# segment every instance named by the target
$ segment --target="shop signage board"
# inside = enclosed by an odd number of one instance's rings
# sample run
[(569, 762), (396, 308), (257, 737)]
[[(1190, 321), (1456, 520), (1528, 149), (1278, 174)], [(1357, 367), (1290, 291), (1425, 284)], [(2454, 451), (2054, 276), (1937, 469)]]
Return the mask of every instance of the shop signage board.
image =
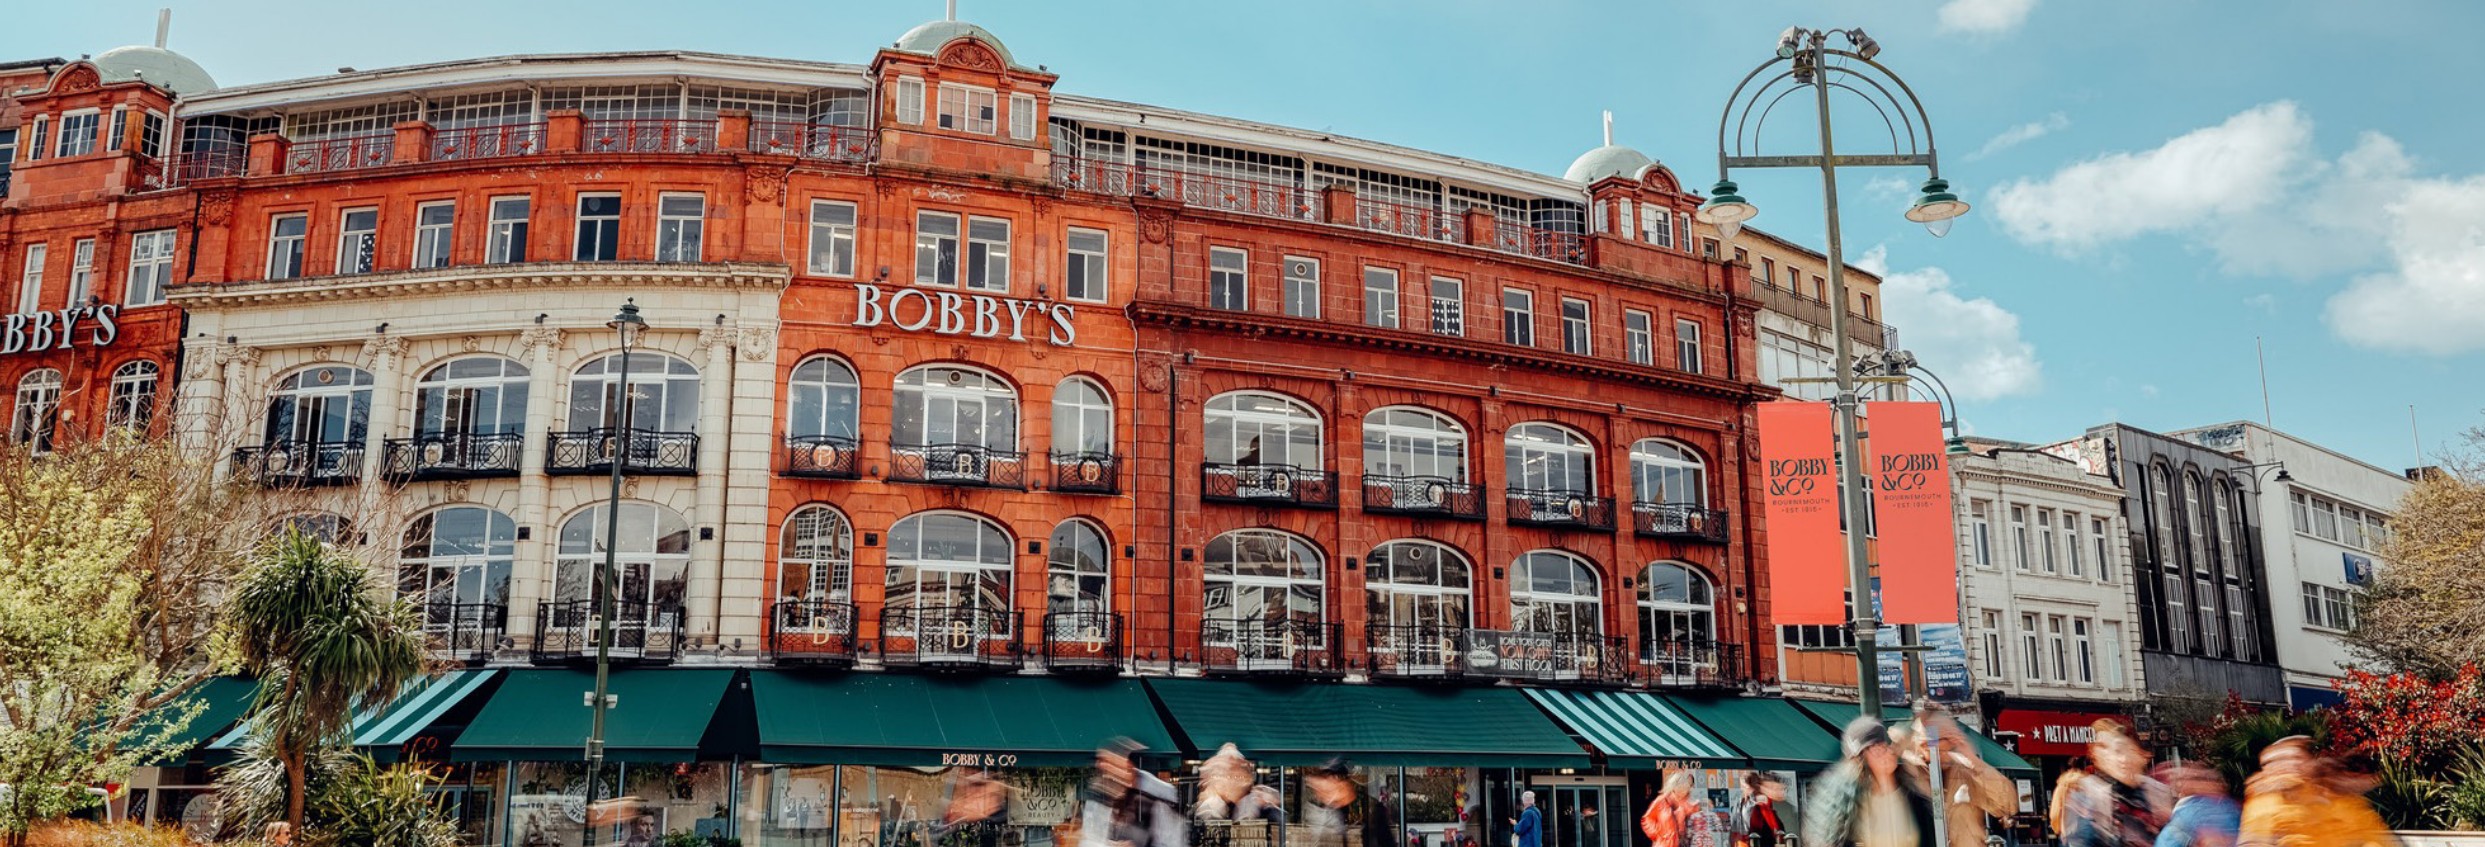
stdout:
[(2093, 737), (2092, 724), (2101, 719), (2110, 719), (2127, 727), (2132, 724), (2127, 716), (2116, 713), (2007, 709), (2000, 713), (1995, 722), (1999, 730), (2018, 733), (2018, 752), (2024, 755), (2059, 756), (2082, 756), (2087, 754), (2089, 743)]
[(1884, 624), (1956, 624), (1958, 617), (1955, 520), (1939, 404), (1926, 402), (1882, 402), (1871, 404), (1869, 475), (1874, 492), (1880, 575), (1885, 588), (1880, 606)]
[(1024, 341), (1036, 333), (1053, 346), (1073, 346), (1076, 341), (1075, 307), (1063, 303), (911, 287), (885, 292), (878, 284), (857, 284), (855, 327), (891, 326), (903, 331)]
[(0, 355), (70, 350), (76, 347), (102, 348), (111, 346), (119, 336), (117, 304), (8, 315), (4, 324), (0, 324)]
[(1764, 503), (1769, 532), (1770, 604), (1773, 624), (1847, 624), (1845, 560), (1839, 523), (1838, 492), (1830, 406), (1818, 402), (1782, 401), (1759, 404), (1757, 415), (1764, 479)]
[(1497, 630), (1469, 630), (1468, 665), (1470, 670), (1477, 675), (1522, 678), (1539, 678), (1552, 673), (1557, 667), (1558, 640), (1554, 634)]

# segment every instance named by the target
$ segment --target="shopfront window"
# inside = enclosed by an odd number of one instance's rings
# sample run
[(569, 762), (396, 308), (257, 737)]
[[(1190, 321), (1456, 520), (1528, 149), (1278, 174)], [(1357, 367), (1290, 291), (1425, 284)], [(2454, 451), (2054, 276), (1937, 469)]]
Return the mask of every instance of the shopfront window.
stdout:
[(1324, 617), (1325, 557), (1308, 540), (1276, 530), (1252, 529), (1224, 533), (1208, 543), (1205, 554), (1204, 637), (1209, 643), (1230, 646), (1240, 639), (1246, 641), (1258, 638), (1260, 633), (1302, 629), (1315, 636)]
[[(679, 625), (686, 591), (690, 541), (689, 525), (678, 512), (654, 504), (625, 502), (619, 508), (619, 534), (607, 536), (608, 505), (598, 505), (575, 514), (562, 525), (556, 561), (553, 597), (556, 602), (583, 604), (592, 600), (592, 576), (605, 557), (609, 538), (619, 539), (613, 547), (619, 587), (614, 628), (667, 631)], [(616, 634), (614, 643), (644, 643), (644, 634)]]
[[(965, 769), (813, 765), (744, 764), (741, 777), (737, 835), (747, 847), (1073, 847), (1077, 844), (1082, 790), (1089, 779), (1086, 768), (1023, 768), (982, 771)], [(977, 797), (1001, 797), (998, 804)]]
[[(654, 845), (676, 835), (685, 838), (723, 835), (728, 830), (732, 788), (731, 765), (715, 762), (681, 763), (629, 763), (608, 764), (599, 775), (594, 796), (611, 800), (608, 805), (600, 800), (596, 817), (599, 823), (592, 844)], [(511, 842), (522, 847), (560, 847), (581, 843), (588, 818), (585, 800), (587, 794), (586, 765), (580, 762), (518, 762), (512, 769), (509, 813)]]
[(1523, 554), (1514, 561), (1511, 572), (1512, 627), (1519, 631), (1591, 637), (1603, 634), (1601, 580), (1595, 566), (1575, 555), (1561, 551), (1541, 550)]

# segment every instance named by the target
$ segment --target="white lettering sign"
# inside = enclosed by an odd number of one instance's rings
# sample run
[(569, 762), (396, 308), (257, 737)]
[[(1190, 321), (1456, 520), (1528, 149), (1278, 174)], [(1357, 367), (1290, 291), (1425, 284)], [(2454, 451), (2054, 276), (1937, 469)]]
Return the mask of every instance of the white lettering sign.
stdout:
[(2094, 740), (2094, 729), (2090, 726), (2068, 726), (2047, 724), (2039, 727), (2041, 737), (2046, 743), (2061, 744), (2088, 744)]
[(73, 308), (56, 311), (9, 315), (0, 327), (0, 355), (28, 352), (69, 351), (82, 340), (87, 347), (109, 347), (118, 337), (118, 305), (104, 305), (88, 308)]
[(1038, 316), (1038, 330), (1050, 322), (1045, 341), (1054, 346), (1073, 346), (1076, 341), (1075, 308), (1067, 304), (902, 287), (891, 294), (872, 284), (857, 284), (856, 327), (890, 326), (909, 332), (927, 331), (943, 335), (964, 334), (979, 338), (1003, 337), (1005, 310), (1008, 340), (1025, 341), (1030, 315)]

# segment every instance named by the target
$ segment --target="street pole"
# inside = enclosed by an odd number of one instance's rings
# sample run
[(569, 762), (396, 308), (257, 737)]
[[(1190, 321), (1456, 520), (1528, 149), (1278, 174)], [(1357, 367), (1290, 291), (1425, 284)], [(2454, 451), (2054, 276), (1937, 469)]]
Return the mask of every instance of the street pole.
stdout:
[[(1843, 249), (1829, 93), (1831, 75), (1824, 70), (1813, 73), (1821, 152), (1820, 162), (1826, 217), (1826, 255), (1830, 321), (1834, 347), (1837, 392), (1833, 401), (1840, 479), (1840, 501), (1851, 599), (1853, 638), (1858, 668), (1859, 712), (1878, 720), (1881, 716), (1877, 645), (1878, 611), (1871, 588), (1871, 575), (1867, 544), (1865, 471), (1861, 453), (1860, 406), (1856, 376), (1850, 364), (1854, 359), (1852, 339), (1848, 335), (1847, 297), (1843, 272)], [(1825, 39), (1819, 39), (1811, 46), (1815, 68), (1825, 68)]]
[(604, 762), (607, 713), (613, 699), (609, 694), (610, 653), (613, 639), (613, 609), (615, 603), (619, 517), (623, 480), (623, 457), (627, 455), (631, 410), (629, 378), (631, 345), (644, 324), (633, 301), (626, 304), (610, 324), (620, 337), (620, 368), (613, 401), (618, 406), (610, 436), (610, 484), (604, 556), (596, 568), (591, 601), (595, 623), (595, 683), (588, 701), (593, 713), (585, 752), (588, 764), (582, 825), (582, 847), (591, 847), (595, 842), (595, 805), (598, 800), (598, 782)]

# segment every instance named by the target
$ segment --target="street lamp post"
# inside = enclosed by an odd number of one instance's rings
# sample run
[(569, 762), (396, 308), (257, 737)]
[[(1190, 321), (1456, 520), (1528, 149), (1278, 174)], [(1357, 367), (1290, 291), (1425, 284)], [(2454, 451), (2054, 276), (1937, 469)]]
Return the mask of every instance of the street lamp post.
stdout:
[(620, 370), (613, 402), (618, 404), (609, 436), (610, 486), (604, 556), (593, 579), (592, 600), (595, 635), (595, 684), (587, 702), (593, 711), (586, 749), (588, 767), (583, 810), (582, 847), (593, 847), (598, 782), (605, 759), (605, 733), (607, 713), (614, 699), (608, 692), (615, 595), (616, 557), (623, 479), (623, 457), (627, 455), (630, 430), (630, 350), (647, 328), (632, 298), (607, 325), (617, 333), (620, 346)]
[[(1826, 216), (1826, 257), (1837, 392), (1833, 402), (1837, 431), (1841, 513), (1843, 520), (1861, 713), (1877, 718), (1881, 716), (1877, 643), (1878, 612), (1873, 601), (1865, 531), (1866, 495), (1859, 426), (1860, 398), (1848, 325), (1837, 179), (1840, 167), (1925, 167), (1930, 175), (1908, 216), (1938, 237), (1946, 234), (1951, 221), (1969, 209), (1940, 177), (1930, 124), (1918, 98), (1893, 72), (1873, 60), (1881, 47), (1860, 29), (1814, 30), (1794, 26), (1780, 35), (1776, 56), (1746, 75), (1724, 108), (1719, 129), (1720, 180), (1697, 216), (1731, 240), (1757, 212), (1730, 178), (1734, 168), (1817, 168), (1822, 178)], [(1774, 105), (1806, 87), (1812, 88), (1818, 119), (1818, 155), (1760, 155), (1759, 138)], [(1881, 155), (1839, 154), (1834, 146), (1830, 106), (1832, 88), (1860, 96), (1882, 117), (1890, 132), (1892, 153)], [(1847, 48), (1830, 47), (1831, 35), (1843, 37)]]

